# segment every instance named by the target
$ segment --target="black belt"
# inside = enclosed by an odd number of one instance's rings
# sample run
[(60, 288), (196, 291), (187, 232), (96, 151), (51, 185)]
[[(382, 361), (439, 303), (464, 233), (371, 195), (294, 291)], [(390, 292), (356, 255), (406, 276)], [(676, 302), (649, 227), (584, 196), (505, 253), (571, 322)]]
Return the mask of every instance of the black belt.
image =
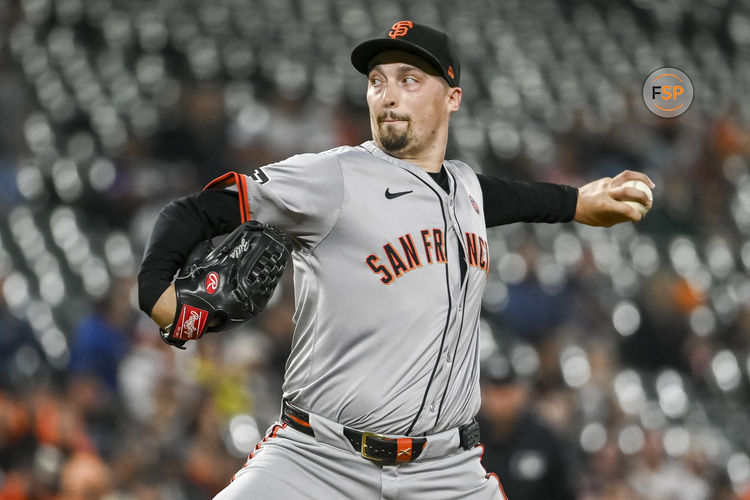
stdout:
[[(412, 461), (419, 457), (422, 452), (427, 441), (424, 437), (389, 438), (383, 435), (367, 432), (361, 432), (344, 426), (343, 433), (355, 450), (359, 450), (362, 456), (367, 459), (382, 465), (392, 465)], [(287, 401), (283, 399), (282, 420), (291, 427), (315, 438), (314, 432), (309, 422), (309, 413), (292, 405)], [(479, 444), (479, 424), (473, 419), (469, 424), (459, 427), (460, 444), (463, 448), (468, 450)]]

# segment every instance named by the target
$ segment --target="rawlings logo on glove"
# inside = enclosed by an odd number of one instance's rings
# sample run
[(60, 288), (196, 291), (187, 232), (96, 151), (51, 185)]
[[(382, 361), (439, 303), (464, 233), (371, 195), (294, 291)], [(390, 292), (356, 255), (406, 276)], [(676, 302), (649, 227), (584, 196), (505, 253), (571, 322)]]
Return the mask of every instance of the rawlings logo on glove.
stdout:
[(275, 228), (252, 221), (248, 221), (237, 228), (214, 249), (208, 241), (198, 245), (181, 269), (174, 282), (177, 299), (177, 311), (172, 325), (161, 332), (164, 342), (183, 349), (186, 341), (198, 339), (207, 331), (220, 331), (241, 323), (255, 316), (263, 310), (276, 287), (291, 253), (291, 242), (285, 234)]
[(212, 272), (207, 275), (206, 280), (205, 286), (207, 293), (212, 294), (216, 292), (218, 288), (219, 284), (219, 276), (216, 272)]
[(174, 327), (173, 332), (174, 338), (185, 341), (197, 338), (204, 327), (208, 316), (208, 311), (189, 306), (184, 304), (179, 315), (179, 319)]

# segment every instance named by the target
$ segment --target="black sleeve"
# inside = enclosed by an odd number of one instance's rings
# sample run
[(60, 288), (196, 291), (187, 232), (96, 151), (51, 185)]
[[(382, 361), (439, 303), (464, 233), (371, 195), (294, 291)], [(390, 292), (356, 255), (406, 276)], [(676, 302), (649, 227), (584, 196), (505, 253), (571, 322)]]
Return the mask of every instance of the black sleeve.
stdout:
[(572, 221), (575, 215), (578, 193), (578, 189), (570, 186), (550, 183), (530, 183), (503, 179), (496, 177), (477, 174), (483, 194), (483, 202), (486, 226), (490, 227), (517, 222), (544, 222), (551, 223)]
[(139, 308), (149, 315), (160, 296), (171, 283), (174, 275), (180, 268), (195, 245), (202, 241), (230, 232), (241, 224), (238, 193), (225, 190), (208, 190), (177, 199), (169, 203), (158, 215), (151, 236), (147, 245), (138, 278)]

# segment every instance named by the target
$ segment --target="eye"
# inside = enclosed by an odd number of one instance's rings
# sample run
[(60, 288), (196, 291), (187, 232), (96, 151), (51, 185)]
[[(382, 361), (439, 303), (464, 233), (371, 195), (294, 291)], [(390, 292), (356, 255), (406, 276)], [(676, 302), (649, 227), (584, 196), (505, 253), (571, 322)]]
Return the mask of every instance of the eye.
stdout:
[(415, 77), (411, 76), (407, 76), (404, 78), (404, 82), (407, 83), (411, 84), (412, 83), (416, 83), (417, 81), (417, 79)]
[(376, 86), (382, 84), (382, 81), (380, 77), (378, 76), (373, 76), (369, 78), (369, 84), (372, 86)]

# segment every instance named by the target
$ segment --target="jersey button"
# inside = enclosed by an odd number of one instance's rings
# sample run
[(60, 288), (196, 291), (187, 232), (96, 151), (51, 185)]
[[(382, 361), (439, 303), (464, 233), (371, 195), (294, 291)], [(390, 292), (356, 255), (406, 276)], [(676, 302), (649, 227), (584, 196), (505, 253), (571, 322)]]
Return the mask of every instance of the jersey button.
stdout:
[(446, 362), (449, 363), (451, 362), (452, 358), (450, 353), (449, 353), (447, 354), (446, 355)]
[(435, 411), (435, 405), (433, 404), (431, 404), (429, 408), (430, 413)]

